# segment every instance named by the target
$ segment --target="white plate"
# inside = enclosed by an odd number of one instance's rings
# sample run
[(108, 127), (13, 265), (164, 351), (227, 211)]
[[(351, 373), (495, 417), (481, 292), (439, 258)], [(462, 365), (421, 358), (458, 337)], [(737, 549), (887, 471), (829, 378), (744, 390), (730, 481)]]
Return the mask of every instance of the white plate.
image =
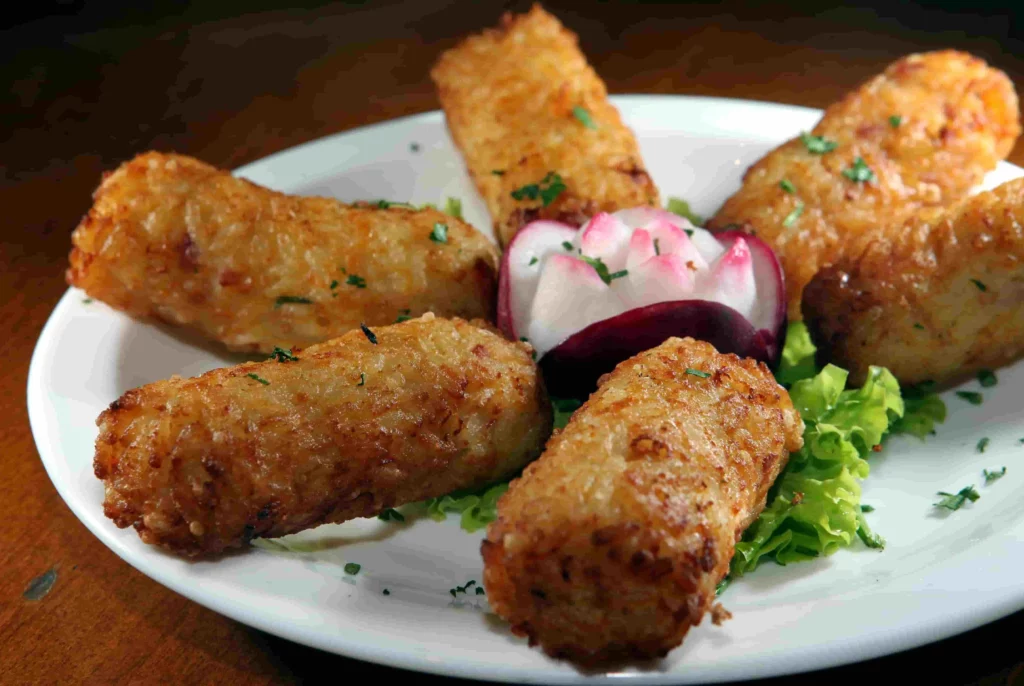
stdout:
[[(329, 541), (329, 547), (316, 553), (277, 553), (256, 549), (215, 562), (185, 562), (142, 544), (133, 530), (119, 530), (101, 514), (102, 488), (91, 472), (96, 415), (125, 390), (175, 374), (192, 375), (235, 361), (215, 348), (158, 326), (137, 322), (72, 289), (61, 300), (40, 337), (29, 373), (28, 404), (33, 433), (45, 467), (62, 497), (86, 526), (125, 561), (166, 586), (214, 610), (268, 632), (318, 648), (381, 663), (437, 673), (516, 682), (571, 682), (606, 679), (548, 659), (513, 635), (488, 610), (483, 596), (449, 596), (449, 588), (480, 577), (479, 535), (464, 534), (454, 518), (442, 524), (424, 518), (403, 526), (365, 519), (306, 532), (297, 538)], [(1024, 365), (999, 371), (1000, 385), (984, 390), (985, 402), (978, 408), (947, 394), (951, 417), (927, 443), (897, 438), (871, 460), (873, 472), (865, 484), (864, 501), (877, 507), (869, 522), (889, 543), (882, 554), (857, 545), (828, 558), (783, 568), (769, 564), (730, 586), (723, 600), (735, 618), (718, 628), (705, 621), (667, 660), (649, 669), (615, 672), (637, 683), (688, 683), (770, 676), (838, 665), (895, 652), (964, 631), (1024, 607), (1024, 444)], [(490, 235), (486, 213), (436, 112), (329, 137), (272, 156), (238, 170), (249, 179), (287, 192), (334, 195), (346, 201), (371, 197), (434, 203), (449, 195), (463, 198), (466, 218)], [(742, 171), (772, 146), (814, 125), (820, 113), (806, 108), (709, 98), (628, 96), (613, 99), (638, 135), (649, 169), (664, 194), (690, 199), (698, 212), (711, 213), (738, 185)], [(955, 491), (969, 484), (979, 485), (981, 500), (945, 517), (931, 506), (938, 490)], [(1024, 174), (1023, 170), (1003, 163), (988, 180), (989, 184)], [(983, 487), (982, 468), (1009, 467), (1004, 479)], [(357, 577), (346, 576), (341, 569), (347, 560), (363, 565)], [(982, 436), (991, 438), (987, 452), (978, 455), (975, 445)]]

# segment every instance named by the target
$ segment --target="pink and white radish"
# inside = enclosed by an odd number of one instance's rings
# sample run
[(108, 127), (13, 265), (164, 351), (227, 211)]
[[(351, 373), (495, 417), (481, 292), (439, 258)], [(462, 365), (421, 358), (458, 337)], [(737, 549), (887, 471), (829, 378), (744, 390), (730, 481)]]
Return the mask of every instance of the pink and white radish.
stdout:
[(528, 340), (534, 347), (553, 393), (588, 393), (599, 376), (624, 359), (655, 346), (672, 336), (690, 336), (711, 342), (717, 349), (775, 364), (781, 351), (786, 315), (786, 301), (782, 272), (772, 250), (756, 237), (737, 232), (713, 234), (666, 210), (644, 207), (596, 215), (579, 229), (554, 221), (535, 221), (518, 232), (504, 254), (499, 281), (498, 324), (509, 337)]

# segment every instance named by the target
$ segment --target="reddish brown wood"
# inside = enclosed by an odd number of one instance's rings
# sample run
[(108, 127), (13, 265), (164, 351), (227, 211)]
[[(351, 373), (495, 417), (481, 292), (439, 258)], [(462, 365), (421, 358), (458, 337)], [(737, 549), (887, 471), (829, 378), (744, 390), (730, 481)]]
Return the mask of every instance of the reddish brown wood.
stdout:
[[(64, 36), (67, 27), (80, 26), (67, 17), (41, 20), (5, 34), (0, 71), (10, 88), (0, 101), (0, 332), (0, 357), (6, 365), (0, 380), (0, 499), (8, 513), (0, 550), (0, 683), (291, 683), (325, 674), (347, 679), (387, 679), (389, 670), (297, 646), (223, 618), (159, 586), (117, 559), (73, 517), (48, 480), (30, 437), (23, 397), (29, 358), (41, 328), (62, 292), (69, 233), (86, 209), (100, 173), (141, 149), (174, 149), (228, 168), (327, 134), (438, 106), (426, 71), (436, 54), (466, 32), (494, 23), (502, 8), (498, 3), (422, 1), (335, 5), (310, 10), (259, 10), (271, 2), (206, 3), (173, 16)], [(894, 19), (885, 17), (896, 8), (865, 10), (732, 1), (719, 5), (572, 3), (567, 0), (549, 4), (581, 36), (583, 46), (613, 92), (698, 93), (823, 106), (903, 53), (948, 45), (983, 55), (1024, 85), (1024, 49), (1005, 18), (957, 16), (910, 8)], [(907, 672), (934, 683), (1006, 684), (1021, 677), (1024, 615), (1019, 614), (963, 636), (897, 656), (786, 681), (810, 684)], [(55, 566), (58, 576), (50, 592), (35, 602), (21, 597), (32, 580)], [(1018, 145), (1010, 159), (1024, 164), (1024, 146)]]

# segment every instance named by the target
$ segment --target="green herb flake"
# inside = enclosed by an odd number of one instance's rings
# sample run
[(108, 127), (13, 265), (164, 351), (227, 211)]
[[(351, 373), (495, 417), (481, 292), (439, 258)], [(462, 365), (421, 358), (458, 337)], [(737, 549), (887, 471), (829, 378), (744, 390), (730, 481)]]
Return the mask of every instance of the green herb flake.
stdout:
[(415, 153), (420, 151), (421, 150), (421, 146), (416, 142), (411, 142), (409, 146), (410, 150), (410, 151)]
[(885, 548), (885, 539), (872, 531), (863, 515), (863, 510), (857, 515), (857, 528), (856, 532), (858, 537), (867, 547), (880, 550)]
[(270, 385), (270, 382), (254, 373), (249, 373), (245, 375), (263, 385)]
[(375, 345), (379, 344), (377, 338), (373, 331), (366, 326), (365, 323), (361, 323), (360, 327), (362, 331), (371, 344)]
[(979, 440), (976, 446), (977, 452), (984, 453), (986, 449), (990, 442), (990, 440), (988, 437), (984, 437)]
[(709, 373), (704, 371), (691, 368), (687, 368), (685, 371), (686, 374), (696, 376), (702, 378), (708, 378), (712, 375)]
[(362, 289), (366, 288), (367, 283), (364, 277), (353, 274), (347, 276), (346, 285), (353, 286), (357, 288)]
[(794, 208), (784, 219), (782, 223), (784, 227), (790, 227), (797, 221), (804, 211), (805, 206), (802, 201), (797, 201), (797, 202)]
[(924, 330), (926, 328), (920, 323), (913, 323), (913, 328), (920, 330)]
[(823, 154), (828, 153), (834, 150), (838, 147), (838, 143), (819, 136), (812, 135), (805, 132), (800, 135), (800, 139), (808, 151), (813, 154)]
[(366, 377), (366, 373), (360, 372), (360, 380), (358, 384), (356, 384), (358, 388), (359, 387), (365, 386)]
[(549, 206), (567, 188), (561, 176), (555, 172), (550, 172), (538, 183), (525, 185), (518, 189), (511, 191), (511, 197), (518, 201), (526, 199), (531, 200), (541, 199), (543, 207)]
[(483, 587), (479, 586), (478, 586), (475, 591), (476, 596), (477, 595), (485, 595), (485, 591)]
[(573, 116), (587, 128), (596, 130), (598, 126), (593, 120), (589, 111), (581, 106), (574, 106), (572, 109)]
[(408, 209), (417, 209), (415, 206), (408, 202), (390, 201), (382, 199), (375, 202), (375, 204), (378, 209), (388, 209), (392, 207), (398, 207)]
[(447, 197), (445, 208), (445, 213), (460, 220), (463, 219), (462, 204), (461, 199), (453, 197)]
[(332, 291), (333, 289), (337, 288), (340, 282), (339, 281), (335, 279), (336, 280), (332, 280), (329, 286), (329, 287)]
[(535, 256), (533, 257), (532, 257), (528, 264), (528, 266), (532, 266), (536, 264), (540, 260)]
[(491, 170), (490, 174), (497, 176), (502, 176), (506, 173), (505, 170), (501, 170), (495, 169), (496, 170)]
[(279, 362), (295, 362), (299, 361), (299, 358), (292, 354), (292, 349), (283, 349), (279, 347), (274, 347), (273, 351), (270, 356), (270, 359), (275, 359)]
[(715, 593), (716, 597), (720, 597), (732, 581), (731, 577), (727, 575), (716, 586)]
[(429, 236), (430, 240), (434, 242), (443, 244), (448, 242), (448, 225), (439, 222), (434, 224), (433, 228)]
[(654, 238), (653, 244), (656, 256), (660, 256), (660, 246), (659, 241), (661, 240), (656, 238), (655, 240)]
[(978, 290), (982, 292), (987, 292), (987, 286), (981, 281), (977, 279), (971, 278), (970, 282), (975, 285)]
[(876, 177), (873, 171), (867, 166), (862, 157), (857, 157), (851, 167), (842, 171), (843, 176), (852, 181), (859, 183), (874, 181)]
[(387, 588), (383, 589), (382, 594), (386, 596), (390, 595), (390, 593), (389, 589), (385, 589)]
[(993, 387), (997, 385), (998, 379), (994, 372), (987, 369), (983, 369), (977, 373), (977, 378), (981, 386), (987, 388)]
[(862, 504), (860, 508), (861, 512), (868, 513), (875, 511), (874, 507), (868, 504)]
[[(693, 212), (690, 205), (687, 201), (677, 197), (671, 197), (667, 200), (666, 209), (672, 213), (684, 217), (696, 226), (703, 226), (705, 218)], [(688, 235), (692, 235), (692, 231), (687, 231)]]
[(562, 242), (562, 246), (566, 251), (570, 252), (573, 250), (573, 246), (571, 242), (567, 241)]
[(795, 186), (787, 179), (782, 179), (779, 183), (780, 188), (785, 192), (791, 194), (796, 192)]
[(893, 128), (898, 128), (902, 123), (903, 117), (899, 115), (891, 115), (888, 119), (889, 124)]
[(957, 511), (968, 501), (975, 502), (980, 498), (980, 494), (976, 491), (975, 487), (972, 485), (962, 489), (955, 494), (944, 492), (938, 492), (938, 495), (943, 496), (942, 499), (934, 504), (935, 507), (942, 508), (952, 511)]
[(1003, 477), (1006, 473), (1008, 467), (1004, 466), (999, 470), (993, 470), (983, 469), (983, 474), (986, 485)]
[(410, 309), (402, 309), (396, 319), (394, 323), (401, 323), (413, 319), (410, 315), (411, 311)]
[(378, 515), (378, 519), (384, 521), (391, 521), (404, 522), (405, 518), (400, 511), (393, 508), (387, 508)]
[(275, 304), (275, 309), (285, 304), (310, 304), (314, 301), (308, 298), (299, 296), (291, 296), (286, 295), (282, 296), (277, 296)]
[(90, 304), (94, 302), (94, 299), (92, 298), (86, 298), (82, 300), (83, 305), (84, 304)]
[(973, 405), (981, 405), (983, 402), (983, 396), (981, 393), (969, 391), (956, 391), (955, 395)]
[(601, 258), (593, 258), (583, 255), (578, 258), (594, 268), (600, 278), (606, 285), (610, 285), (611, 281), (629, 275), (627, 270), (610, 273), (608, 268)]
[(345, 573), (351, 575), (356, 575), (360, 572), (361, 568), (360, 564), (350, 562), (345, 564), (343, 569)]

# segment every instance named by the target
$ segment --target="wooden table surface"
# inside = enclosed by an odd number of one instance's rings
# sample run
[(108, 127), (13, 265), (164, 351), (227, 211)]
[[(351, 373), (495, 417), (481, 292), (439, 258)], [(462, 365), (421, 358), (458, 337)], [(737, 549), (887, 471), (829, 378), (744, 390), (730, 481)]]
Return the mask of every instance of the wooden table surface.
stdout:
[[(23, 24), (3, 30), (0, 67), (9, 90), (1, 96), (0, 185), (0, 356), (6, 368), (0, 379), (0, 501), (10, 508), (0, 544), (0, 683), (293, 683), (329, 674), (346, 679), (416, 678), (418, 684), (441, 681), (315, 651), (268, 635), (218, 615), (167, 590), (119, 560), (76, 520), (47, 479), (30, 435), (24, 399), (29, 358), (44, 322), (66, 287), (63, 279), (70, 232), (86, 209), (100, 174), (136, 152), (152, 148), (181, 151), (223, 167), (234, 167), (288, 147), (342, 130), (438, 107), (426, 70), (437, 54), (463, 34), (494, 23), (504, 7), (524, 8), (524, 3), (393, 1), (280, 10), (265, 0), (234, 1), (186, 7), (163, 1), (117, 12), (82, 2), (43, 3), (55, 16), (18, 16)], [(708, 94), (823, 107), (903, 53), (949, 46), (970, 50), (1007, 71), (1021, 89), (1024, 75), (1024, 45), (1008, 17), (971, 15), (987, 3), (977, 1), (961, 12), (923, 10), (878, 2), (876, 8), (827, 8), (819, 3), (693, 5), (590, 3), (552, 2), (548, 6), (581, 35), (582, 46), (613, 92)], [(798, 685), (906, 673), (925, 683), (1024, 683), (1024, 612), (980, 629), (896, 656), (787, 680)], [(57, 576), (47, 594), (33, 581), (48, 572)], [(1024, 146), (1018, 145), (1009, 159), (1024, 164)]]

